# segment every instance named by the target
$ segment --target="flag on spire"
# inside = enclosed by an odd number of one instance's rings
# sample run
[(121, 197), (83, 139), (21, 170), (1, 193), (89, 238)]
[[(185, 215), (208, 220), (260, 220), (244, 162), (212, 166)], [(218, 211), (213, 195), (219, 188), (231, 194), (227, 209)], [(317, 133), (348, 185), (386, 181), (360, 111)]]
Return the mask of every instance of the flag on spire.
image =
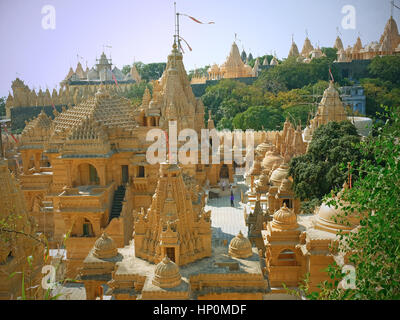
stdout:
[(329, 73), (332, 81), (334, 82), (334, 80), (331, 70), (331, 68), (329, 68)]
[(195, 18), (186, 14), (180, 13), (178, 14), (181, 15), (185, 16), (189, 18), (197, 23), (202, 24), (214, 24), (216, 23), (212, 21), (208, 22), (202, 22)]
[(12, 133), (10, 134), (7, 129), (5, 125), (4, 127), (3, 127), (7, 135), (10, 135), (17, 144), (18, 142), (18, 141)]
[(118, 83), (116, 78), (113, 72), (112, 74), (112, 78), (114, 81), (117, 87), (118, 87)]

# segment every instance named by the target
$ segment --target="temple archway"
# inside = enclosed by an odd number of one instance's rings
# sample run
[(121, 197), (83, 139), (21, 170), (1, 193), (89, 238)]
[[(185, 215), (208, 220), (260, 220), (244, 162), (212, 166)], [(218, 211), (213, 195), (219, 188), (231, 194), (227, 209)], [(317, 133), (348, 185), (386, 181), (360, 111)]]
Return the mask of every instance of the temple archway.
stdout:
[(89, 219), (82, 217), (80, 217), (75, 220), (71, 230), (71, 237), (93, 237), (95, 236), (94, 232), (93, 225)]
[(80, 185), (98, 185), (100, 184), (100, 180), (96, 168), (92, 165), (88, 163), (83, 163), (78, 166), (78, 180)]

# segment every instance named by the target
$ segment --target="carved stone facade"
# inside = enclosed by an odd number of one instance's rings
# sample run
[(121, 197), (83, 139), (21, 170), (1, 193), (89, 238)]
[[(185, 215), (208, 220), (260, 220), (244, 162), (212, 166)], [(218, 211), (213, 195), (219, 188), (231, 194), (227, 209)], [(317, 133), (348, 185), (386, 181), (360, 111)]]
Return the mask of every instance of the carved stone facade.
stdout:
[(210, 212), (204, 212), (204, 199), (201, 199), (202, 205), (193, 208), (191, 193), (187, 190), (181, 174), (181, 169), (176, 165), (166, 163), (161, 165), (160, 170), (160, 175), (157, 186), (151, 205), (147, 212), (138, 213), (135, 223), (135, 231), (134, 235), (136, 256), (154, 263), (159, 263), (166, 255), (179, 266), (192, 262), (211, 255), (211, 227)]
[(346, 111), (340, 98), (339, 92), (335, 89), (333, 81), (330, 81), (329, 87), (325, 90), (322, 98), (320, 102), (318, 107), (317, 112), (314, 118), (310, 120), (310, 124), (305, 128), (303, 136), (305, 141), (310, 142), (312, 137), (313, 132), (320, 126), (326, 124), (331, 121), (339, 122), (348, 120)]

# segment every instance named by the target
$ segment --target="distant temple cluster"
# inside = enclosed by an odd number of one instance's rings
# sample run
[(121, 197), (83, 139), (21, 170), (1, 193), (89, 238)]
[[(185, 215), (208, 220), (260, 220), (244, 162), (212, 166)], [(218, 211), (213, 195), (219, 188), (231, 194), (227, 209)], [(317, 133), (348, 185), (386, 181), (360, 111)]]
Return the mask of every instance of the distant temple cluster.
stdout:
[[(383, 33), (380, 38), (379, 42), (374, 41), (364, 46), (362, 44), (360, 37), (358, 37), (356, 42), (353, 47), (349, 46), (345, 49), (342, 42), (341, 38), (338, 36), (335, 41), (333, 48), (337, 49), (337, 62), (350, 62), (354, 60), (370, 60), (377, 56), (400, 54), (400, 37), (397, 25), (392, 16), (387, 22)], [(292, 44), (287, 57), (296, 57), (300, 61), (308, 63), (313, 59), (325, 56), (319, 47), (314, 48), (307, 36), (306, 38), (301, 53), (292, 38)]]
[(140, 75), (139, 75), (135, 65), (132, 65), (130, 72), (124, 75), (120, 69), (115, 66), (112, 69), (112, 61), (106, 57), (105, 53), (103, 52), (97, 64), (89, 70), (88, 66), (85, 71), (84, 71), (80, 62), (78, 62), (75, 72), (71, 67), (66, 77), (61, 83), (61, 85), (68, 84), (68, 85), (81, 84), (93, 84), (95, 83), (100, 84), (100, 82), (106, 83), (107, 82), (114, 82), (114, 78), (119, 82), (123, 84), (128, 83), (137, 83), (141, 81)]
[(78, 62), (75, 72), (71, 67), (65, 79), (60, 84), (58, 92), (55, 88), (51, 91), (47, 88), (44, 92), (41, 88), (37, 93), (33, 88), (32, 90), (19, 78), (13, 81), (11, 86), (13, 94), (9, 93), (6, 102), (6, 116), (11, 119), (11, 109), (19, 107), (40, 106), (38, 107), (51, 106), (69, 106), (76, 105), (98, 91), (100, 84), (104, 84), (109, 91), (115, 93), (123, 93), (130, 89), (135, 83), (139, 83), (141, 79), (134, 64), (130, 71), (126, 76), (116, 67), (112, 68), (112, 63), (103, 52), (96, 66), (89, 70), (88, 68), (84, 71), (80, 62)]
[(195, 70), (195, 75), (192, 77), (191, 84), (195, 84), (204, 83), (208, 80), (216, 80), (233, 78), (256, 77), (255, 69), (248, 65), (247, 62), (242, 61), (241, 54), (240, 56), (239, 49), (234, 41), (231, 47), (230, 53), (225, 62), (219, 67), (216, 63), (207, 70), (207, 75), (199, 75)]

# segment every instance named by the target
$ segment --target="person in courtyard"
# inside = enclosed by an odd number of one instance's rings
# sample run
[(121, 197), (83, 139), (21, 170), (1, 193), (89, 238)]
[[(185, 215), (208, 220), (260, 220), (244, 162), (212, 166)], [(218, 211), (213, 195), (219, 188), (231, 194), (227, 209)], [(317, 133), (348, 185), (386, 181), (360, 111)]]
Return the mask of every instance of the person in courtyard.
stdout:
[(230, 199), (231, 203), (231, 207), (234, 207), (234, 197), (232, 189), (231, 192)]

